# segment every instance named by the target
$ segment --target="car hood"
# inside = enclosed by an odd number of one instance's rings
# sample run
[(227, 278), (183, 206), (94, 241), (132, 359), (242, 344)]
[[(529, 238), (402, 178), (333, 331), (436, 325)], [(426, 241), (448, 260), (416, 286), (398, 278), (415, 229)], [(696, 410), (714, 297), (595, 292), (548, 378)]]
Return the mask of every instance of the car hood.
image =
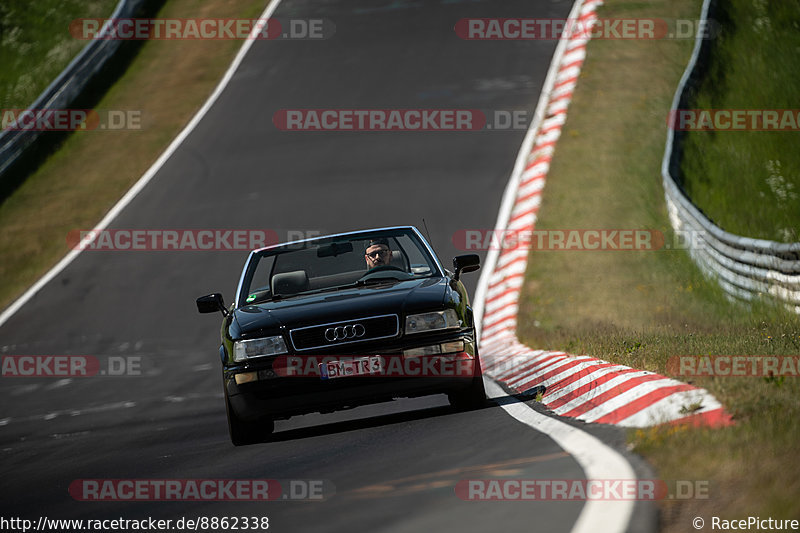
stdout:
[(294, 297), (284, 300), (254, 305), (245, 306), (234, 311), (234, 322), (239, 335), (246, 337), (275, 332), (281, 328), (291, 329), (312, 325), (338, 322), (356, 318), (389, 314), (399, 314), (401, 318), (405, 314), (424, 311), (441, 309), (450, 289), (447, 278), (436, 277), (346, 289), (338, 291)]

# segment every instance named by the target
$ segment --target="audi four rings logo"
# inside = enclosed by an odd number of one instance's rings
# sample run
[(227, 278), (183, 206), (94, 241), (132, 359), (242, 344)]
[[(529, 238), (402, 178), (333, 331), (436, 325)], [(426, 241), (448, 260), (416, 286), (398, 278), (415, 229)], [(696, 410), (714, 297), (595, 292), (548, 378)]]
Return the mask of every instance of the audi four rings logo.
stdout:
[(327, 341), (332, 342), (363, 337), (365, 334), (365, 327), (361, 324), (347, 324), (349, 325), (327, 328), (325, 331), (325, 337)]

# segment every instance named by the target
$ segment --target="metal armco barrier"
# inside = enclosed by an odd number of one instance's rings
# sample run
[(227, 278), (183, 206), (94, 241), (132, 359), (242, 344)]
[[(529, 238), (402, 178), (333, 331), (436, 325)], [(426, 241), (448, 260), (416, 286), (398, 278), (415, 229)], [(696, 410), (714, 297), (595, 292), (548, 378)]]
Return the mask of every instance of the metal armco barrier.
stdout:
[[(669, 217), (674, 230), (688, 236), (687, 245), (691, 257), (704, 273), (716, 279), (728, 294), (738, 299), (749, 300), (758, 295), (767, 295), (781, 302), (792, 311), (800, 313), (800, 243), (783, 243), (734, 235), (719, 228), (694, 205), (674, 177), (679, 175), (681, 150), (679, 137), (686, 134), (669, 127), (662, 167), (662, 177)], [(692, 56), (679, 84), (672, 103), (672, 110), (688, 108), (688, 93), (698, 83), (712, 40), (703, 38), (703, 32), (698, 32)], [(704, 0), (701, 19), (707, 21), (712, 1)]]
[[(117, 51), (122, 41), (115, 39), (92, 39), (36, 100), (28, 109), (65, 109), (82, 93), (93, 77)], [(0, 133), (0, 179), (21, 154), (39, 138), (42, 132), (26, 130), (5, 130)], [(116, 19), (133, 17), (146, 0), (120, 0), (110, 18)]]

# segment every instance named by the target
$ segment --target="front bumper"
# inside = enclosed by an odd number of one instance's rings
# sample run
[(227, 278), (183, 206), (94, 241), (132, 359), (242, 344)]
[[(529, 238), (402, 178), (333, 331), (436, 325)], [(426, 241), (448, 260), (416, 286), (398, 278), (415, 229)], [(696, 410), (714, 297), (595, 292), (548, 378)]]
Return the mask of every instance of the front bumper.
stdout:
[[(226, 366), (223, 370), (225, 389), (232, 409), (242, 420), (252, 420), (263, 417), (277, 419), (314, 412), (327, 412), (400, 398), (455, 392), (469, 387), (481, 376), (479, 359), (473, 334), (460, 332), (447, 335), (428, 335), (390, 344), (366, 346), (357, 352), (342, 354), (288, 355), (250, 360), (247, 364)], [(379, 355), (383, 358), (382, 374), (363, 375), (333, 379), (322, 379), (319, 366), (330, 360), (355, 359)], [(457, 352), (416, 357), (403, 355), (403, 351), (439, 344), (458, 342), (463, 342), (463, 349)]]

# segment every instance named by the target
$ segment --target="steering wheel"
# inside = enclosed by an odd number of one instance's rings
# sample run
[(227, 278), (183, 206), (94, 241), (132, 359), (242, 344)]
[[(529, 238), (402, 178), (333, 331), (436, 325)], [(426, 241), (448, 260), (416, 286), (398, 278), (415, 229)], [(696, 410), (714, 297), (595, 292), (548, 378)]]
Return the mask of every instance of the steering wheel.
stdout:
[(358, 279), (362, 280), (374, 274), (387, 271), (397, 271), (402, 273), (410, 277), (410, 275), (403, 269), (399, 267), (392, 265), (379, 265), (372, 268)]
[(392, 270), (396, 270), (398, 271), (405, 272), (402, 268), (392, 265), (379, 265), (370, 269), (366, 274), (370, 274), (376, 272)]

